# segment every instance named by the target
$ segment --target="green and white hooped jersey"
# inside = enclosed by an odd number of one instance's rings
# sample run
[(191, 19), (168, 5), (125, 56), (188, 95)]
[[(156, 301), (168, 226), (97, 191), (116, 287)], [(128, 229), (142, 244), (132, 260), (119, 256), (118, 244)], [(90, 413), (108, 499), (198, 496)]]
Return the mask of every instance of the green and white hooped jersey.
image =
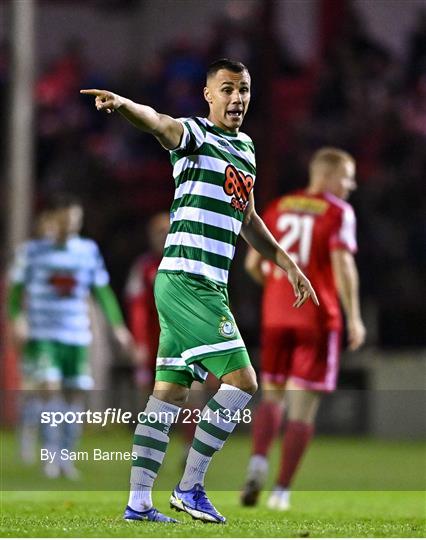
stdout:
[(234, 255), (236, 241), (241, 228), (250, 193), (254, 186), (256, 171), (254, 147), (252, 140), (245, 133), (231, 134), (220, 129), (207, 119), (197, 117), (181, 119), (184, 130), (180, 146), (170, 152), (175, 184), (175, 193), (171, 211), (171, 227), (165, 244), (164, 255), (159, 268), (159, 272), (182, 272), (210, 280), (221, 285), (227, 285), (230, 266)]
[(26, 309), (30, 340), (50, 340), (65, 344), (87, 346), (91, 341), (91, 335), (88, 302), (91, 286), (103, 287), (109, 283), (109, 277), (102, 256), (96, 243), (89, 239), (73, 236), (60, 246), (48, 239), (31, 240), (21, 245), (17, 252), (10, 274), (11, 283), (25, 285)]

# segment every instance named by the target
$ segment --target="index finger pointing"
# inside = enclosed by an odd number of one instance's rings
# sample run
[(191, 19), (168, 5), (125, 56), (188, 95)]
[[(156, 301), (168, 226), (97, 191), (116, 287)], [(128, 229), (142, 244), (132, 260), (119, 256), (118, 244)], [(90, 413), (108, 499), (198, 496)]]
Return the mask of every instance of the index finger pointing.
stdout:
[(90, 95), (97, 96), (101, 95), (105, 93), (106, 92), (98, 89), (81, 89), (80, 92), (81, 94), (85, 94)]
[(309, 289), (309, 293), (315, 305), (319, 306), (319, 302), (316, 294), (312, 286), (310, 286)]

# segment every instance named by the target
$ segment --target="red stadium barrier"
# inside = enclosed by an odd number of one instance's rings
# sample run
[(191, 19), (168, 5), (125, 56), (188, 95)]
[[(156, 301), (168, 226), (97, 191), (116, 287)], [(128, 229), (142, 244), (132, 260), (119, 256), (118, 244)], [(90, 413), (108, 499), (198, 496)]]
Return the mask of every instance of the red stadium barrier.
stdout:
[(18, 367), (18, 355), (12, 343), (10, 330), (7, 325), (4, 306), (5, 306), (6, 287), (4, 278), (0, 278), (0, 305), (4, 307), (0, 310), (0, 409), (0, 425), (11, 426), (16, 424), (18, 406), (18, 393), (17, 391), (20, 387), (20, 381)]

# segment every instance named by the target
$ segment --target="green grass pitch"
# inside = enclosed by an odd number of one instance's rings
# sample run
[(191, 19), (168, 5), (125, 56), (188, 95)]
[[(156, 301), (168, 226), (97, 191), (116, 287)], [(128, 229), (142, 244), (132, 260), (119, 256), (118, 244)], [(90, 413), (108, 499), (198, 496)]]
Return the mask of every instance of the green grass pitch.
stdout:
[[(203, 524), (192, 520), (189, 516), (171, 511), (168, 506), (170, 491), (179, 478), (182, 459), (182, 447), (178, 437), (172, 437), (172, 443), (161, 471), (154, 501), (160, 510), (179, 519), (182, 523), (173, 525), (123, 521), (122, 513), (127, 502), (128, 462), (79, 462), (78, 466), (83, 473), (83, 481), (73, 482), (62, 479), (48, 481), (40, 474), (39, 467), (24, 467), (19, 464), (14, 436), (10, 433), (1, 433), (1, 508), (0, 537), (425, 537), (426, 500), (424, 491), (426, 480), (425, 446), (417, 442), (390, 442), (365, 439), (320, 437), (313, 442), (296, 482), (290, 512), (280, 513), (266, 510), (264, 493), (259, 507), (247, 509), (239, 506), (238, 490), (242, 483), (250, 447), (248, 439), (245, 435), (234, 437), (215, 458), (207, 478), (208, 493), (216, 506), (229, 519), (226, 525)], [(132, 438), (130, 432), (114, 430), (108, 433), (86, 433), (83, 449), (127, 450)], [(277, 461), (279, 448), (275, 447), (272, 457), (273, 464)]]

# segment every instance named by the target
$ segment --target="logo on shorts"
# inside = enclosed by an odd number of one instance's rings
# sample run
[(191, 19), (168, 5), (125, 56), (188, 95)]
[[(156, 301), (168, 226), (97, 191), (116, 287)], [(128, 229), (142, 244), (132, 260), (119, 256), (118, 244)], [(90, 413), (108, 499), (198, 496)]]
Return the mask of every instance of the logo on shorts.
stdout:
[(235, 335), (236, 331), (235, 323), (232, 321), (223, 317), (219, 327), (219, 331), (222, 336), (227, 338), (231, 338)]

